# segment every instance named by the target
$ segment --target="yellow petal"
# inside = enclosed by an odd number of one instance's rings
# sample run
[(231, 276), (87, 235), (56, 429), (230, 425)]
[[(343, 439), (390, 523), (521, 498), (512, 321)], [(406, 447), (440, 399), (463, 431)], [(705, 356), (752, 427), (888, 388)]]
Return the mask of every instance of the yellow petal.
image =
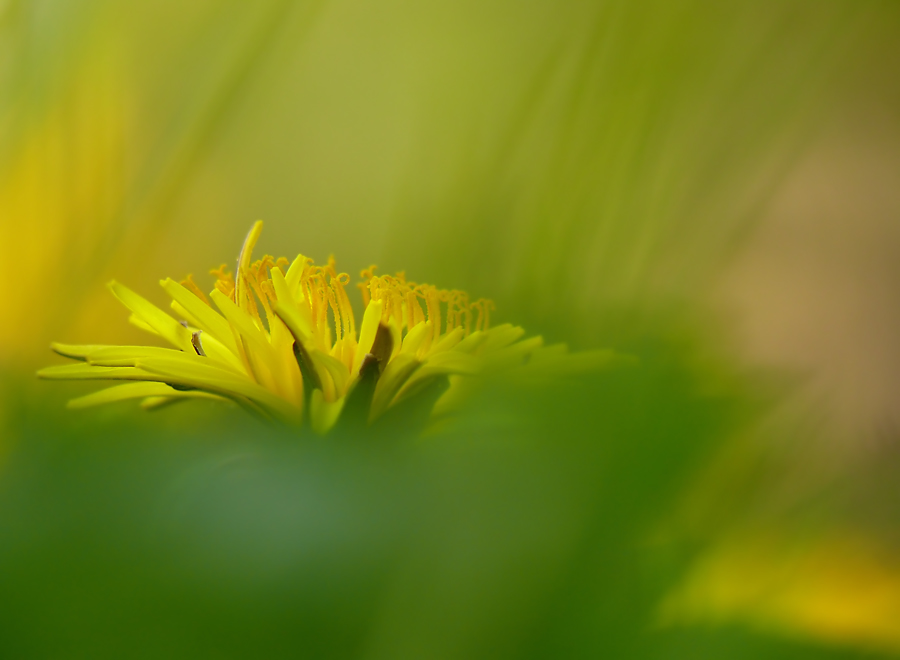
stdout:
[(292, 290), (290, 283), (282, 276), (280, 270), (276, 269), (271, 269), (272, 281), (277, 297), (277, 301), (273, 307), (273, 311), (277, 312), (276, 308), (281, 305), (295, 313), (292, 316), (298, 330), (306, 339), (312, 335), (312, 319), (308, 304), (302, 301), (298, 304), (291, 292)]
[(261, 233), (263, 225), (262, 220), (256, 221), (246, 237), (239, 255), (237, 272), (235, 275), (235, 300), (237, 304), (242, 310), (246, 310), (248, 306), (247, 295), (254, 295), (248, 290), (244, 275), (250, 266), (253, 250)]
[(440, 339), (437, 344), (433, 346), (429, 352), (429, 355), (445, 352), (450, 350), (457, 346), (460, 343), (464, 336), (464, 328), (460, 327), (455, 328)]
[(339, 417), (346, 399), (342, 398), (330, 402), (325, 400), (322, 390), (316, 389), (312, 393), (310, 403), (310, 423), (313, 431), (318, 434), (323, 435), (329, 431), (335, 424)]
[[(182, 362), (160, 358), (143, 358), (149, 364), (138, 367), (103, 367), (82, 363), (50, 367), (39, 370), (37, 374), (40, 378), (56, 380), (116, 380), (153, 381), (202, 389), (235, 400), (238, 404), (266, 417), (274, 416), (292, 423), (299, 423), (299, 415), (285, 402), (258, 385), (245, 378), (243, 383), (232, 380), (238, 376), (214, 367), (201, 368), (197, 370), (185, 369)], [(144, 366), (153, 367), (153, 370), (140, 368)]]
[(454, 348), (455, 351), (473, 354), (479, 353), (481, 347), (488, 338), (487, 332), (483, 331), (475, 331), (461, 341)]
[(515, 343), (504, 347), (504, 348), (490, 352), (485, 350), (483, 355), (485, 371), (496, 371), (505, 369), (509, 369), (522, 366), (525, 362), (526, 356), (542, 346), (543, 340), (541, 336), (536, 336)]
[(170, 397), (160, 396), (146, 397), (140, 404), (141, 408), (146, 411), (152, 411), (167, 405), (177, 400)]
[(298, 289), (304, 269), (310, 260), (301, 254), (293, 261), (284, 277), (286, 283), (290, 294), (290, 299), (301, 300), (305, 299), (304, 291)]
[(262, 330), (257, 327), (249, 315), (221, 292), (216, 288), (209, 294), (231, 326), (236, 329), (241, 336), (248, 341), (257, 352), (266, 360), (271, 360), (273, 356), (271, 346)]
[(136, 346), (107, 346), (99, 347), (85, 356), (89, 364), (100, 366), (134, 366), (134, 362), (141, 357), (166, 357), (172, 355), (183, 355), (183, 352), (173, 349), (158, 347)]
[(180, 304), (173, 299), (170, 303), (170, 308), (174, 314), (179, 320), (187, 323), (189, 329), (192, 333), (198, 330), (202, 329), (202, 324), (197, 321), (192, 314)]
[(129, 323), (143, 331), (147, 332), (156, 336), (159, 336), (159, 333), (152, 327), (135, 314), (131, 314), (128, 319)]
[(311, 358), (316, 362), (320, 363), (328, 373), (331, 378), (335, 388), (335, 397), (342, 397), (345, 393), (345, 389), (347, 385), (350, 375), (346, 365), (338, 359), (332, 356), (325, 354), (320, 351), (313, 349), (310, 353)]
[(415, 356), (418, 350), (426, 336), (430, 336), (431, 330), (431, 322), (427, 321), (416, 325), (408, 332), (402, 343), (401, 354), (411, 355)]
[(394, 359), (390, 361), (378, 379), (372, 399), (369, 415), (369, 422), (373, 421), (382, 415), (387, 409), (397, 392), (411, 375), (422, 365), (413, 355), (401, 354)]
[(427, 380), (440, 376), (451, 375), (464, 375), (471, 376), (477, 374), (481, 370), (482, 364), (481, 360), (470, 355), (453, 351), (448, 351), (429, 357), (422, 366), (403, 383), (387, 406), (393, 405), (401, 401), (413, 392)]
[(63, 356), (78, 360), (86, 360), (88, 355), (100, 349), (111, 348), (107, 345), (71, 345), (55, 342), (51, 343), (51, 350)]
[(487, 336), (482, 348), (484, 353), (500, 349), (520, 339), (525, 333), (523, 328), (509, 324), (504, 324), (499, 326), (493, 327), (484, 332)]
[(218, 399), (222, 398), (212, 394), (197, 390), (179, 391), (163, 383), (151, 382), (137, 382), (114, 386), (68, 401), (67, 408), (78, 409), (136, 398), (155, 397), (205, 398)]
[(237, 354), (237, 349), (231, 327), (224, 317), (202, 301), (196, 295), (180, 284), (170, 278), (159, 281), (165, 292), (169, 295), (189, 312), (198, 323), (198, 327), (214, 337), (234, 353)]
[(473, 394), (476, 390), (476, 385), (474, 379), (456, 375), (448, 375), (449, 387), (439, 398), (435, 403), (432, 409), (432, 418), (438, 418), (443, 417), (460, 409), (463, 405)]
[(291, 333), (298, 346), (305, 355), (304, 360), (308, 359), (308, 367), (314, 371), (328, 401), (333, 401), (337, 395), (334, 382), (328, 368), (323, 359), (326, 355), (315, 347), (309, 335), (303, 333), (302, 322), (295, 306), (277, 301), (272, 309), (278, 317), (283, 321)]
[(478, 358), (467, 354), (454, 351), (449, 351), (430, 356), (424, 363), (423, 368), (428, 368), (434, 370), (439, 370), (444, 373), (453, 373), (471, 375), (478, 373), (481, 367), (482, 361)]
[(256, 325), (246, 311), (240, 308), (229, 298), (220, 291), (216, 289), (209, 294), (213, 300), (238, 335), (245, 349), (245, 355), (250, 372), (260, 383), (273, 392), (285, 392), (278, 380), (277, 376), (280, 372), (279, 356), (270, 343), (265, 332)]
[(276, 314), (272, 313), (269, 320), (270, 334), (270, 340), (273, 350), (276, 354), (277, 380), (280, 392), (284, 398), (302, 407), (304, 400), (304, 387), (302, 375), (293, 350), (294, 340), (293, 335), (280, 318)]
[(245, 367), (239, 356), (233, 352), (214, 337), (205, 333), (201, 333), (200, 340), (202, 347), (208, 358), (242, 375), (248, 375)]
[(248, 399), (259, 405), (274, 416), (286, 422), (299, 424), (302, 411), (258, 384), (249, 379), (211, 365), (208, 361), (202, 360), (167, 358), (142, 358), (137, 363), (138, 367), (159, 376), (165, 382), (193, 387), (225, 395), (237, 395)]
[(51, 380), (160, 380), (159, 378), (144, 370), (132, 367), (103, 367), (82, 363), (77, 363), (43, 368), (37, 372), (38, 377)]
[(359, 339), (351, 373), (357, 375), (366, 355), (370, 352), (381, 320), (383, 305), (382, 301), (370, 302), (365, 311), (360, 329)]
[(149, 326), (157, 333), (175, 346), (183, 350), (193, 350), (191, 344), (191, 333), (175, 319), (145, 299), (119, 283), (113, 280), (108, 285), (113, 294), (138, 318)]

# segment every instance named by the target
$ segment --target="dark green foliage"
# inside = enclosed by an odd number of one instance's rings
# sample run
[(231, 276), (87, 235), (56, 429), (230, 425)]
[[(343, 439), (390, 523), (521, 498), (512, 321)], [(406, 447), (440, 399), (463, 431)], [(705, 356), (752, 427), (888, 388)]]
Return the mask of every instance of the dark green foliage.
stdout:
[[(693, 550), (679, 540), (651, 541), (694, 474), (755, 406), (753, 392), (710, 371), (692, 368), (685, 350), (662, 345), (641, 354), (639, 364), (538, 387), (498, 381), (447, 432), (423, 439), (383, 420), (387, 431), (346, 424), (325, 438), (269, 427), (215, 404), (182, 405), (151, 415), (128, 412), (128, 407), (46, 416), (47, 402), (22, 406), (12, 424), (15, 445), (0, 479), (0, 653), (5, 657), (269, 657), (500, 658), (507, 657), (724, 658), (846, 658), (863, 656), (755, 636), (745, 631), (656, 629), (658, 600), (680, 575)], [(411, 398), (402, 418), (410, 416), (427, 401)]]

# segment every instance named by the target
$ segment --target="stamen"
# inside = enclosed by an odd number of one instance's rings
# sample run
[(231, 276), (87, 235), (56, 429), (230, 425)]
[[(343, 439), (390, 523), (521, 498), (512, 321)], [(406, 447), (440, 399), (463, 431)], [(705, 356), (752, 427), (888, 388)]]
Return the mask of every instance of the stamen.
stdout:
[[(432, 332), (431, 339), (436, 339), (458, 327), (462, 328), (466, 337), (473, 331), (472, 322), (473, 308), (479, 312), (474, 330), (485, 329), (489, 326), (489, 310), (494, 307), (492, 302), (482, 299), (473, 303), (465, 291), (439, 289), (433, 285), (410, 283), (402, 271), (393, 276), (378, 276), (374, 275), (375, 265), (360, 272), (364, 280), (358, 284), (367, 307), (371, 301), (379, 300), (383, 303), (383, 321), (386, 325), (393, 316), (397, 327), (408, 331), (427, 319), (418, 299), (424, 300), (428, 319), (431, 323)], [(442, 310), (442, 305), (446, 305), (446, 315)]]
[(192, 274), (188, 274), (185, 279), (181, 281), (181, 285), (188, 289), (210, 307), (210, 303), (207, 297), (195, 282), (194, 282)]
[(233, 275), (227, 270), (228, 266), (224, 263), (218, 267), (220, 268), (210, 270), (210, 274), (216, 276), (217, 280), (215, 284), (215, 288), (222, 292), (226, 296), (234, 300), (235, 281)]
[(361, 282), (357, 283), (357, 286), (360, 290), (362, 294), (364, 307), (367, 307), (371, 299), (370, 290), (370, 285), (372, 280), (375, 276), (375, 271), (378, 267), (373, 264), (369, 268), (364, 269), (360, 272)]
[(262, 319), (259, 314), (257, 306), (253, 294), (255, 293), (266, 313), (267, 319), (271, 319), (272, 315), (272, 311), (267, 296), (261, 288), (258, 278), (255, 276), (247, 278), (247, 280), (253, 293), (249, 291), (247, 293), (252, 311), (257, 320), (262, 324)]

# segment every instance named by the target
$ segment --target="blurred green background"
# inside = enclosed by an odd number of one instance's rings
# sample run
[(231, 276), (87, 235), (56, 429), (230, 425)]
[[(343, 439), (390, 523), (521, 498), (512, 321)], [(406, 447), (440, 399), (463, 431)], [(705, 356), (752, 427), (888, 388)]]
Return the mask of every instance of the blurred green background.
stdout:
[[(6, 273), (0, 330), (0, 657), (357, 657), (868, 658), (900, 655), (900, 558), (898, 468), (900, 284), (900, 6), (889, 0), (557, 2), (194, 1), (0, 1), (0, 261)], [(352, 275), (370, 264), (497, 301), (497, 318), (577, 349), (610, 347), (639, 357), (638, 365), (574, 379), (537, 383), (494, 382), (448, 432), (432, 437), (344, 429), (322, 440), (263, 426), (215, 404), (190, 403), (147, 414), (128, 406), (66, 412), (63, 401), (94, 386), (37, 382), (33, 370), (53, 361), (49, 341), (126, 344), (144, 340), (103, 285), (112, 276), (162, 305), (158, 278), (192, 273), (209, 288), (208, 269), (235, 258), (244, 234), (257, 217), (266, 221), (259, 252), (337, 260)]]

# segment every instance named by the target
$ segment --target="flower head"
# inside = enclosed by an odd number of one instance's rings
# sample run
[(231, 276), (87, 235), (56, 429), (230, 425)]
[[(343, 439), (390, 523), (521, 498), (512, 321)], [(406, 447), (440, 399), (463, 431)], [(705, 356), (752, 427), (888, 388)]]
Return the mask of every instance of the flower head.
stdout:
[(358, 327), (347, 291), (349, 276), (336, 270), (333, 258), (320, 267), (301, 254), (292, 261), (265, 256), (254, 263), (251, 256), (263, 225), (258, 220), (245, 239), (234, 276), (223, 266), (210, 272), (218, 278), (207, 297), (190, 276), (180, 283), (168, 278), (159, 283), (171, 298), (172, 316), (114, 280), (108, 288), (131, 312), (131, 322), (168, 343), (171, 347), (51, 344), (55, 352), (80, 362), (42, 369), (37, 375), (49, 379), (132, 380), (70, 401), (68, 407), (79, 408), (128, 399), (142, 399), (144, 409), (187, 398), (230, 400), (263, 417), (297, 425), (308, 419), (313, 431), (325, 434), (338, 420), (350, 395), (364, 382), (374, 386), (366, 402), (368, 423), (438, 381), (450, 384), (430, 410), (433, 416), (445, 415), (464, 399), (479, 375), (512, 369), (537, 375), (546, 367), (589, 368), (609, 359), (611, 353), (600, 351), (569, 356), (564, 345), (545, 347), (540, 336), (523, 339), (524, 329), (507, 324), (490, 326), (491, 300), (470, 300), (466, 293), (408, 281), (403, 274), (378, 276), (374, 266), (362, 271), (359, 284), (365, 309)]

